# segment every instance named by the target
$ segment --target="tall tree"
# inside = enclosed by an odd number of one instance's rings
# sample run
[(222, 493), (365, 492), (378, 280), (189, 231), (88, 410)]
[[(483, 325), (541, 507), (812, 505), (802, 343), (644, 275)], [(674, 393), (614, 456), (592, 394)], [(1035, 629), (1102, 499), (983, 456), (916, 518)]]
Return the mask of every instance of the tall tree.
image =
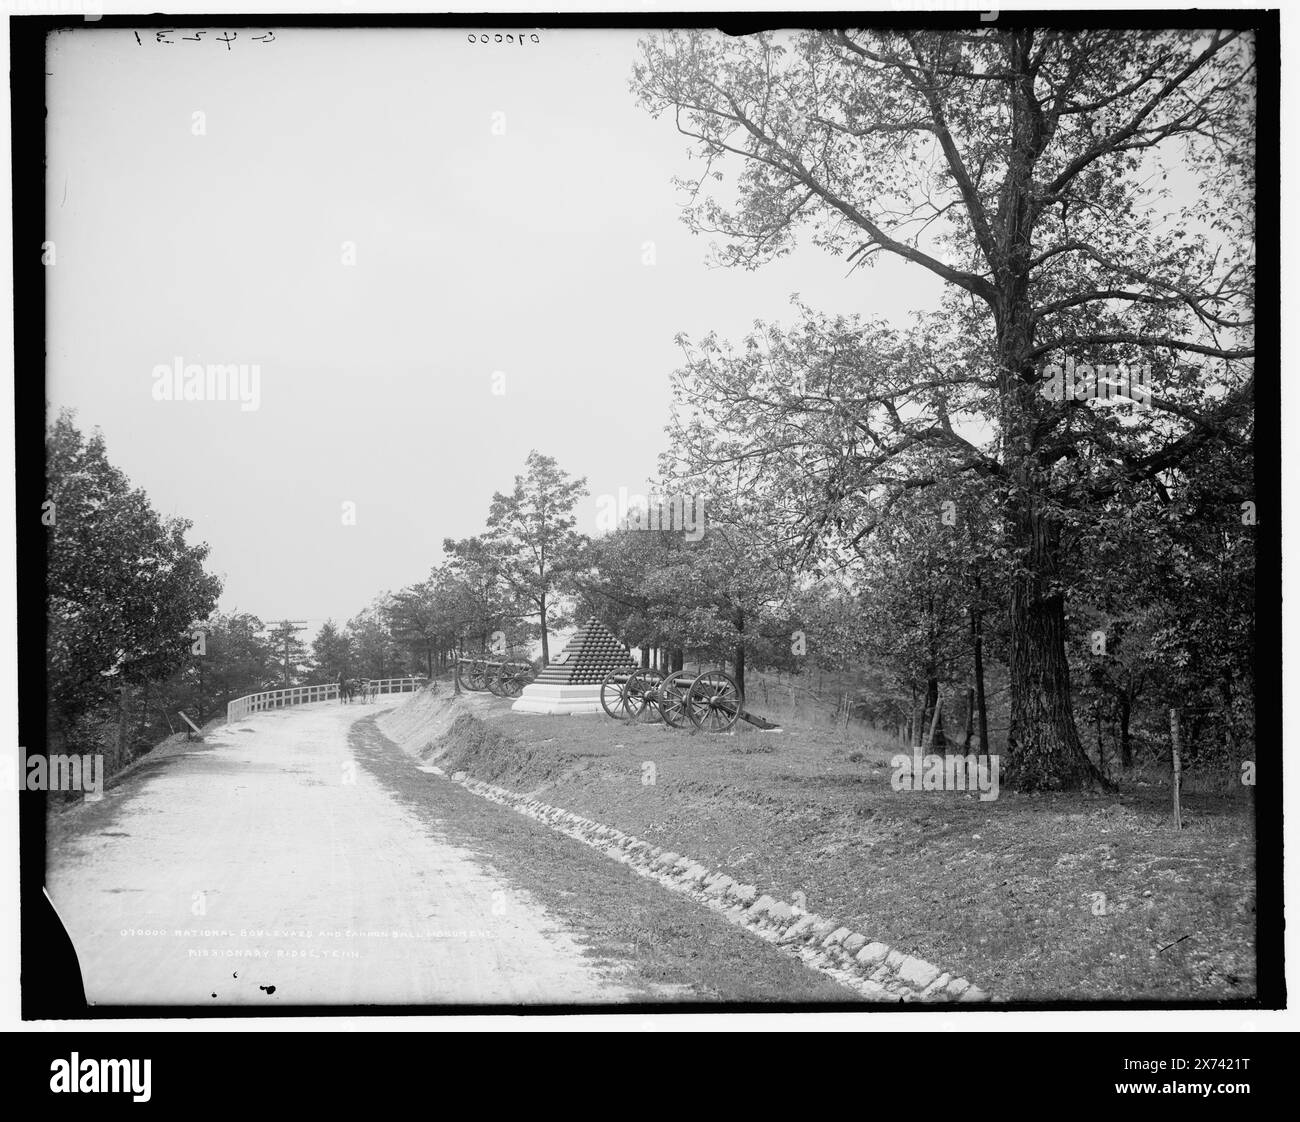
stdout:
[(396, 676), (400, 665), (401, 653), (390, 629), (388, 613), (389, 598), (382, 596), (347, 622), (347, 629), (353, 640), (353, 648), (357, 671), (367, 677), (382, 679)]
[(392, 636), (408, 648), (429, 678), (433, 677), (434, 652), (439, 648), (443, 621), (437, 594), (436, 572), (428, 580), (399, 590), (390, 597), (386, 610), (386, 616)]
[(312, 658), (314, 674), (321, 680), (328, 682), (337, 680), (340, 674), (348, 675), (352, 674), (355, 657), (353, 638), (346, 629), (340, 629), (331, 618), (323, 624), (312, 643)]
[[(947, 285), (939, 338), (966, 340), (935, 371), (924, 362), (933, 334), (867, 339), (864, 327), (816, 331), (818, 347), (795, 364), (795, 371), (818, 371), (849, 351), (864, 365), (856, 396), (825, 406), (858, 448), (830, 465), (820, 525), (835, 532), (844, 507), (891, 486), (923, 486), (911, 458), (919, 447), (943, 450), (951, 473), (977, 473), (995, 488), (1003, 511), (1000, 550), (1008, 587), (1011, 699), (1006, 778), (1027, 789), (1102, 783), (1083, 750), (1073, 716), (1066, 644), (1064, 561), (1094, 505), (1133, 485), (1158, 491), (1161, 475), (1211, 446), (1241, 441), (1238, 422), (1253, 406), (1254, 63), (1252, 38), (1237, 32), (1099, 30), (1075, 32), (1027, 29), (924, 32), (815, 32), (727, 38), (701, 30), (647, 38), (632, 83), (651, 114), (669, 113), (703, 162), (685, 216), (694, 229), (722, 234), (721, 262), (750, 269), (789, 250), (798, 231), (857, 265), (891, 254), (936, 276)], [(1074, 393), (1044, 394), (1043, 375), (1070, 361), (1093, 368), (1121, 364), (1150, 370), (1149, 412), (1096, 405), (1096, 378)], [(763, 449), (774, 458), (793, 441), (788, 423)], [(764, 412), (750, 395), (731, 432)], [(706, 352), (692, 367), (698, 387), (709, 383)], [(766, 356), (760, 350), (748, 365), (755, 379)], [(749, 433), (735, 456), (756, 455)]]
[(625, 524), (613, 531), (587, 543), (572, 582), (578, 594), (577, 613), (581, 619), (595, 615), (628, 645), (640, 647), (646, 659), (652, 648), (667, 649), (676, 669), (687, 636), (677, 617), (684, 607), (680, 590), (673, 589), (671, 579), (659, 576), (662, 571), (675, 569), (686, 544), (681, 533), (665, 529), (634, 529)]
[(536, 616), (543, 663), (549, 661), (548, 633), (552, 625), (563, 625), (563, 619), (556, 614), (560, 589), (580, 562), (583, 537), (574, 531), (576, 502), (586, 494), (586, 479), (572, 479), (557, 464), (555, 460), (534, 450), (527, 457), (524, 474), (516, 476), (512, 493), (493, 495), (484, 541), (498, 560), (500, 575), (527, 616)]
[(444, 539), (442, 552), (447, 557), (445, 583), (452, 645), (459, 651), (483, 652), (489, 650), (492, 635), (517, 621), (518, 613), (502, 578), (500, 559), (494, 549), (481, 537), (472, 537), (461, 540)]
[(145, 684), (166, 679), (188, 662), (196, 624), (208, 618), (220, 592), (220, 580), (203, 569), (209, 547), (185, 542), (189, 521), (159, 516), (142, 490), (131, 488), (125, 475), (109, 461), (103, 436), (96, 431), (87, 439), (75, 427), (73, 415), (65, 409), (47, 429), (46, 460), (49, 509), (47, 546), (48, 682), (51, 731), (62, 738), (81, 715), (115, 695), (121, 710), (118, 763), (127, 748), (133, 693)]
[(934, 720), (945, 694), (951, 699), (950, 685), (959, 680), (967, 664), (969, 619), (962, 614), (970, 609), (970, 597), (963, 583), (964, 542), (943, 519), (947, 510), (935, 504), (918, 509), (913, 495), (913, 511), (899, 511), (873, 534), (873, 548), (864, 560), (861, 573), (860, 610), (867, 624), (866, 655), (874, 664), (891, 668), (897, 682), (915, 701), (912, 722), (915, 743), (934, 726), (938, 735), (943, 733), (942, 716)]
[(263, 636), (264, 626), (261, 620), (250, 614), (236, 611), (229, 613), (214, 612), (199, 629), (203, 641), (192, 643), (187, 661), (181, 670), (153, 693), (153, 701), (158, 711), (152, 714), (152, 729), (162, 724), (158, 718), (182, 709), (199, 724), (222, 712), (229, 701), (239, 696), (280, 685), (280, 672), (275, 652)]

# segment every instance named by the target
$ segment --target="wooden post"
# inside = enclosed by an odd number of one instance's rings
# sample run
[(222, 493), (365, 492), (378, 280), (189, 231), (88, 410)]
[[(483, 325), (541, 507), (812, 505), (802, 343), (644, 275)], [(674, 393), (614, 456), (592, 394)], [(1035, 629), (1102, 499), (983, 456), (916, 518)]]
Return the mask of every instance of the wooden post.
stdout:
[(1172, 749), (1172, 777), (1174, 822), (1176, 830), (1182, 830), (1180, 797), (1181, 779), (1180, 736), (1180, 727), (1179, 712), (1177, 708), (1170, 708), (1171, 743)]
[(179, 715), (189, 727), (186, 731), (186, 737), (187, 741), (193, 740), (195, 735), (199, 735), (201, 740), (201, 728), (195, 724), (184, 711), (178, 711)]

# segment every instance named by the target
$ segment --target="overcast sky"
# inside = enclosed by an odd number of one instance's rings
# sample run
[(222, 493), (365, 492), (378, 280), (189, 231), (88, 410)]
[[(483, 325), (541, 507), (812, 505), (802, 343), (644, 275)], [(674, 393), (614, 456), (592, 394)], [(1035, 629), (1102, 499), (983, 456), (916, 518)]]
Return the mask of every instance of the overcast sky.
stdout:
[[(533, 446), (590, 483), (578, 528), (595, 533), (599, 495), (643, 491), (664, 445), (676, 332), (740, 337), (756, 318), (790, 319), (793, 291), (821, 309), (896, 317), (938, 303), (938, 283), (922, 270), (887, 258), (846, 278), (845, 263), (809, 247), (754, 273), (708, 267), (708, 243), (685, 228), (671, 177), (692, 173), (683, 136), (638, 108), (629, 89), (637, 32), (541, 32), (541, 44), (477, 47), (463, 31), (285, 30), (259, 42), (250, 28), (226, 45), (210, 30), (198, 42), (94, 27), (55, 36), (47, 56), (49, 121), (48, 232), (58, 257), (48, 276), (48, 401), (76, 409), (82, 429), (102, 428), (111, 457), (164, 513), (189, 517), (226, 586), (220, 607), (253, 611), (265, 619), (347, 620), (378, 594), (424, 578), (440, 558), (440, 541), (481, 532), (493, 491), (507, 489)], [(155, 401), (153, 369), (181, 357), (185, 363), (246, 363), (260, 366), (260, 403)], [(343, 525), (342, 503), (356, 503), (356, 525)], [(344, 264), (347, 241), (355, 244), (355, 265)]]

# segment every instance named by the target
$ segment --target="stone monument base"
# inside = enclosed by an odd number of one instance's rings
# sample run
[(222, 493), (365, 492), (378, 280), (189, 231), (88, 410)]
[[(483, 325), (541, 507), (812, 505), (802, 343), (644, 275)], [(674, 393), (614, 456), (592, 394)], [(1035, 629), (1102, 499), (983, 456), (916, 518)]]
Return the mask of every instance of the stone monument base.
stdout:
[(512, 705), (512, 711), (542, 714), (569, 715), (604, 713), (600, 702), (600, 686), (588, 684), (568, 685), (534, 682), (525, 687), (521, 695)]

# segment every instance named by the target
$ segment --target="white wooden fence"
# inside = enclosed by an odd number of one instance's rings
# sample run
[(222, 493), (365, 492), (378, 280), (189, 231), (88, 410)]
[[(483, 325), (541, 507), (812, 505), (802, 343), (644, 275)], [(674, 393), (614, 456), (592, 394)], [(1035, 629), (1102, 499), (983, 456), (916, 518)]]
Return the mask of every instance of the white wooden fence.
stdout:
[[(227, 723), (238, 720), (252, 713), (307, 703), (337, 700), (339, 696), (339, 686), (337, 682), (327, 684), (303, 686), (261, 692), (248, 695), (229, 701), (227, 708)], [(413, 692), (423, 687), (427, 681), (423, 676), (374, 680), (369, 681), (379, 694), (403, 693)]]

